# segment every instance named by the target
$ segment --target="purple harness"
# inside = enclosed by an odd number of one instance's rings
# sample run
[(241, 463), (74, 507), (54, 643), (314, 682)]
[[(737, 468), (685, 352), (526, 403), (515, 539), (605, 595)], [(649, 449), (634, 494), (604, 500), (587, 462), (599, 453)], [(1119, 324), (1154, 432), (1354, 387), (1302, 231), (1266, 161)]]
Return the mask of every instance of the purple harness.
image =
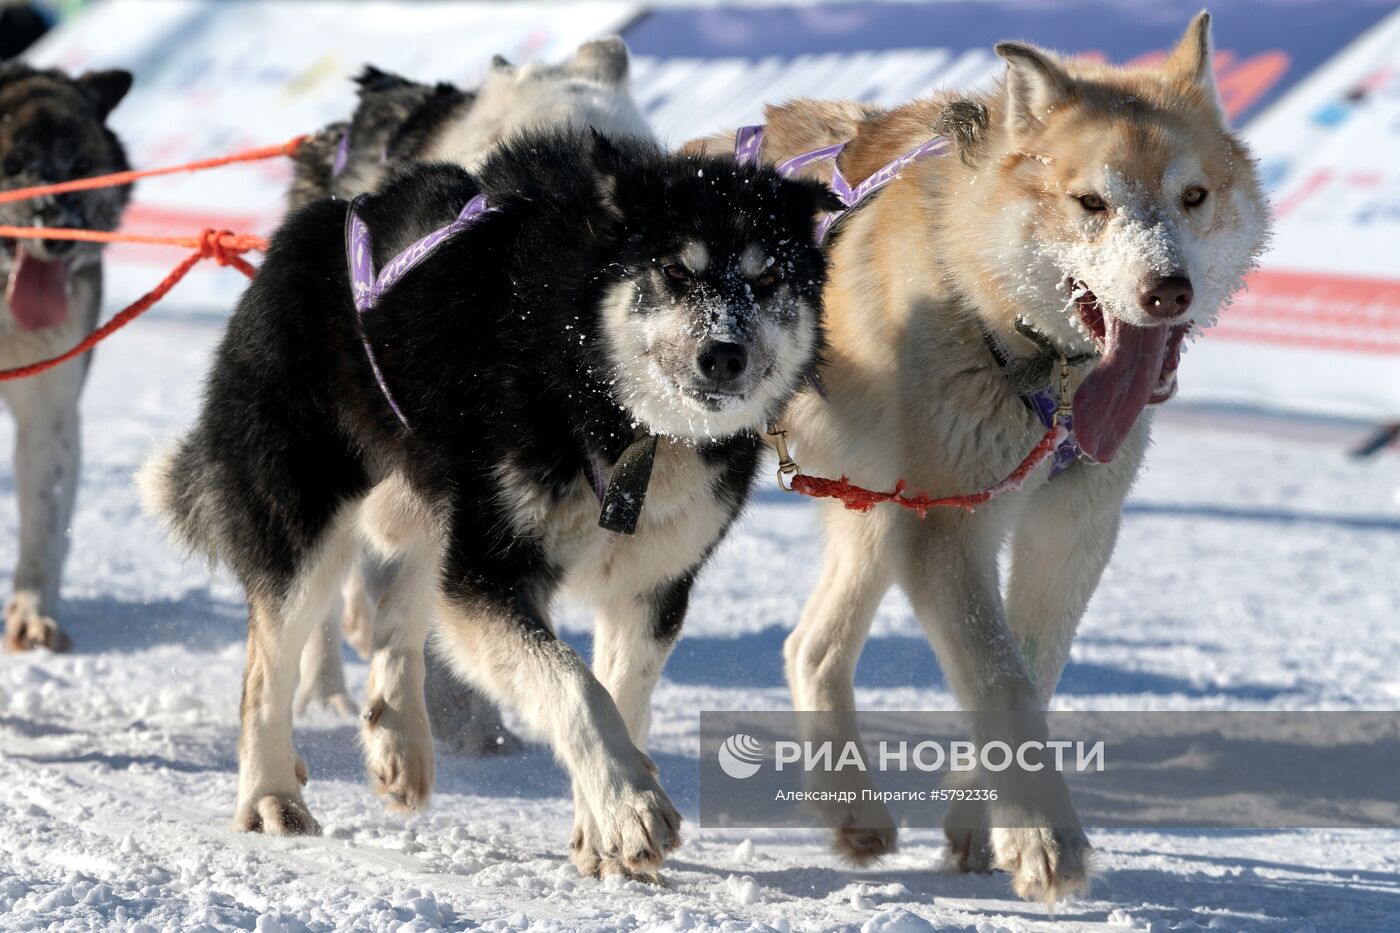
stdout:
[[(776, 171), (788, 178), (812, 163), (829, 160), (833, 163), (830, 187), (844, 205), (842, 209), (826, 214), (818, 224), (815, 237), (818, 246), (824, 245), (831, 229), (872, 194), (896, 178), (903, 169), (927, 157), (946, 155), (951, 145), (950, 138), (940, 136), (933, 138), (896, 158), (855, 187), (851, 186), (835, 162), (847, 144), (839, 143), (797, 155), (776, 165)], [(766, 129), (761, 125), (739, 127), (735, 141), (735, 160), (740, 165), (758, 165)], [(1056, 395), (1048, 387), (1019, 397), (1048, 431), (1057, 421), (1058, 401)], [(1072, 415), (1062, 416), (1067, 436), (1056, 448), (1050, 474), (1052, 480), (1078, 459), (1082, 451), (1074, 438)], [(1008, 361), (999, 347), (989, 342), (995, 360), (1005, 369)], [(819, 395), (826, 397), (819, 380), (814, 377), (813, 382)]]
[(363, 327), (363, 316), (374, 308), (382, 296), (410, 271), (423, 261), (439, 246), (449, 238), (473, 225), (484, 215), (491, 212), (484, 194), (478, 194), (467, 203), (453, 222), (422, 237), (396, 256), (376, 275), (374, 268), (370, 231), (358, 214), (356, 208), (363, 196), (351, 202), (347, 215), (345, 232), (348, 264), (354, 303), (358, 316), (362, 342), (377, 383), (388, 404), (405, 429), (411, 430), (409, 422), (391, 393)]
[[(1062, 415), (1062, 422), (1067, 432), (1063, 441), (1056, 447), (1049, 476), (1052, 480), (1079, 459), (1082, 451), (1075, 438), (1073, 430), (1073, 414)], [(1021, 400), (1033, 411), (1047, 430), (1055, 423), (1059, 406), (1056, 397), (1047, 389), (1042, 389), (1032, 393), (1021, 396)]]
[[(953, 143), (948, 137), (937, 136), (910, 150), (884, 166), (856, 186), (851, 186), (835, 162), (847, 143), (835, 144), (797, 155), (776, 165), (776, 171), (785, 177), (790, 177), (814, 162), (829, 161), (833, 163), (829, 185), (844, 206), (839, 210), (827, 213), (817, 225), (815, 240), (818, 246), (824, 245), (832, 228), (854, 210), (868, 197), (894, 180), (906, 168), (926, 158), (946, 154)], [(766, 128), (759, 125), (742, 127), (736, 132), (735, 159), (738, 164), (747, 166), (758, 165)]]

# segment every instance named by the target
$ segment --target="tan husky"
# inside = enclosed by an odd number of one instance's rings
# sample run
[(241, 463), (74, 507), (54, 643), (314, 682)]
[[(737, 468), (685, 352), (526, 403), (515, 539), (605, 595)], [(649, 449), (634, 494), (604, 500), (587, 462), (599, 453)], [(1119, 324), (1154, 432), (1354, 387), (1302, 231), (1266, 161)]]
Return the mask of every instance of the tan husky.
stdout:
[[(826, 549), (820, 581), (786, 647), (787, 672), (797, 709), (847, 712), (854, 729), (853, 672), (877, 605), (891, 584), (905, 590), (961, 706), (1038, 722), (1065, 664), (1073, 634), (1115, 545), (1122, 504), (1142, 462), (1151, 427), (1146, 405), (1171, 396), (1183, 335), (1208, 325), (1240, 286), (1267, 238), (1267, 213), (1248, 151), (1226, 126), (1213, 80), (1208, 14), (1202, 12), (1160, 66), (1128, 69), (1064, 58), (1015, 42), (996, 47), (1008, 68), (997, 90), (974, 100), (931, 99), (880, 112), (855, 104), (800, 101), (770, 109), (761, 157), (772, 162), (849, 139), (838, 165), (853, 185), (938, 133), (954, 136), (957, 153), (916, 163), (836, 227), (825, 299), (829, 340), (821, 394), (808, 390), (793, 403), (784, 419), (804, 471), (886, 490), (903, 477), (912, 489), (942, 495), (982, 490), (1010, 473), (1046, 430), (1022, 399), (1035, 391), (1057, 393), (1059, 358), (1068, 358), (1075, 430), (1083, 456), (1053, 479), (1043, 465), (1021, 491), (969, 512), (944, 508), (923, 519), (887, 504), (863, 515), (829, 503), (823, 507)], [(1047, 795), (1058, 804), (1025, 816), (996, 803), (963, 805), (944, 821), (953, 860), (963, 870), (1007, 870), (1018, 895), (1051, 902), (1087, 887), (1089, 847), (1058, 775)], [(860, 862), (892, 849), (896, 833), (884, 806), (867, 802), (829, 813), (839, 851)], [(733, 147), (733, 134), (704, 141), (705, 149)], [(1008, 579), (1001, 585), (998, 560), (1010, 551)]]

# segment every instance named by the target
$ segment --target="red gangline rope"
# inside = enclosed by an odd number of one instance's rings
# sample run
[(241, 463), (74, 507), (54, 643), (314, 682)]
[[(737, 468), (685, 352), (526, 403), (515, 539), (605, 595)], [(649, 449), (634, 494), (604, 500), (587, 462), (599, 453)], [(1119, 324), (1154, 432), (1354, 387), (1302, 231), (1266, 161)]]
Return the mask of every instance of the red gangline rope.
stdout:
[(38, 197), (128, 184), (139, 179), (188, 172), (195, 172), (231, 164), (260, 161), (281, 156), (293, 156), (309, 135), (302, 134), (281, 144), (246, 150), (229, 155), (193, 161), (173, 166), (142, 170), (132, 170), (44, 185), (0, 191), (0, 204)]
[(167, 294), (196, 264), (205, 259), (212, 259), (222, 266), (232, 266), (251, 278), (257, 270), (241, 257), (244, 252), (266, 249), (266, 243), (261, 237), (235, 234), (229, 231), (207, 229), (196, 237), (151, 237), (75, 229), (17, 227), (0, 226), (0, 238), (59, 239), (104, 242), (131, 242), (183, 246), (194, 250), (152, 290), (124, 309), (69, 350), (57, 356), (26, 365), (0, 371), (0, 381), (20, 379), (46, 371), (90, 350), (103, 340), (141, 315)]
[[(20, 379), (46, 371), (86, 352), (145, 312), (162, 298), (201, 260), (212, 259), (222, 266), (232, 266), (251, 278), (257, 270), (241, 256), (246, 252), (266, 250), (264, 238), (222, 230), (206, 229), (197, 236), (152, 236), (80, 229), (0, 226), (0, 238), (60, 240), (183, 246), (194, 250), (152, 290), (121, 311), (74, 347), (57, 356), (30, 364), (0, 371), (0, 381)], [(292, 157), (308, 136), (304, 133), (283, 143), (155, 169), (132, 170), (44, 185), (0, 191), (0, 204), (40, 197), (128, 184), (139, 179), (188, 172), (195, 172), (231, 164), (254, 162), (283, 156)]]
[(1068, 433), (1063, 424), (1056, 423), (1046, 433), (1035, 447), (1009, 476), (992, 487), (977, 493), (934, 498), (922, 492), (911, 496), (904, 495), (906, 481), (900, 478), (889, 492), (872, 490), (850, 483), (845, 475), (837, 480), (798, 473), (790, 479), (790, 489), (811, 497), (839, 499), (848, 510), (865, 513), (881, 503), (891, 503), (916, 512), (922, 520), (933, 507), (959, 507), (971, 512), (977, 506), (1005, 493), (1018, 491), (1032, 472), (1052, 454)]

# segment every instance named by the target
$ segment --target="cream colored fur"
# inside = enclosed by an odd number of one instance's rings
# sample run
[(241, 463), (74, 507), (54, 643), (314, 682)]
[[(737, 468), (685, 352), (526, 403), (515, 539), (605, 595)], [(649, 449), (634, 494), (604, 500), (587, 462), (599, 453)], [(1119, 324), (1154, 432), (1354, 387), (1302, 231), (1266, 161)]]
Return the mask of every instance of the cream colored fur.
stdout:
[[(1267, 218), (1247, 150), (1222, 126), (1211, 74), (1207, 16), (1201, 15), (1163, 66), (1131, 70), (1063, 59), (1022, 46), (998, 47), (1011, 64), (1002, 89), (968, 102), (939, 97), (880, 113), (855, 104), (800, 101), (768, 110), (763, 158), (775, 162), (823, 145), (850, 140), (840, 165), (854, 184), (942, 128), (958, 138), (960, 154), (914, 165), (845, 223), (831, 250), (831, 278), (825, 296), (829, 344), (822, 376), (827, 398), (806, 391), (783, 417), (803, 471), (885, 490), (903, 477), (912, 489), (943, 495), (983, 490), (1007, 475), (1043, 434), (987, 348), (984, 329), (1019, 358), (1037, 351), (1013, 326), (1023, 316), (1071, 353), (1094, 349), (1070, 317), (1067, 276), (1089, 278), (1110, 314), (1139, 315), (1125, 298), (1145, 274), (1174, 265), (1207, 284), (1192, 312), (1207, 320), (1237, 287), (1265, 239)], [(822, 505), (826, 550), (820, 580), (784, 650), (795, 708), (831, 712), (854, 734), (853, 670), (881, 597), (892, 584), (906, 592), (957, 700), (966, 710), (1044, 710), (1067, 659), (1073, 634), (1113, 550), (1123, 505), (1148, 445), (1151, 416), (1143, 415), (1111, 465), (1077, 463), (1051, 483), (1042, 466), (1021, 491), (967, 512), (948, 508), (919, 517), (886, 504), (866, 515)], [(1052, 902), (1086, 889), (1090, 873), (1088, 841), (1074, 819), (1021, 829), (1027, 822), (992, 805), (959, 809), (948, 823), (951, 858), (963, 870), (1005, 869), (1020, 896)], [(839, 851), (858, 862), (890, 852), (897, 836), (885, 808), (868, 804), (827, 813)], [(1075, 186), (1100, 187), (1124, 209), (1092, 219), (1074, 199)], [(1176, 205), (1183, 187), (1208, 184), (1214, 200), (1209, 210), (1188, 215)], [(1140, 101), (1166, 116), (1159, 126), (1137, 126), (1130, 107)], [(732, 134), (691, 145), (717, 152), (732, 151)], [(1081, 365), (1072, 375), (1075, 387), (1091, 367)]]

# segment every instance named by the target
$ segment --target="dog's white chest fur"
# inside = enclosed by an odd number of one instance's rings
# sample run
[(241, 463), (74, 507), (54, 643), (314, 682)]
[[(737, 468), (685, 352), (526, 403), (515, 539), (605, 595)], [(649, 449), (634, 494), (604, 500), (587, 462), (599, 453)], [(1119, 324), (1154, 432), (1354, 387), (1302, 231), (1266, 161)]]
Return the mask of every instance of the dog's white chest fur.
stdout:
[(618, 534), (598, 527), (600, 508), (595, 492), (581, 475), (560, 499), (534, 478), (523, 475), (515, 465), (507, 463), (498, 471), (502, 494), (507, 497), (515, 532), (537, 538), (551, 562), (562, 570), (564, 587), (587, 603), (596, 604), (619, 593), (646, 594), (694, 566), (722, 533), (730, 518), (730, 509), (714, 492), (715, 471), (709, 467), (694, 446), (677, 440), (661, 437), (641, 517), (634, 535)]

